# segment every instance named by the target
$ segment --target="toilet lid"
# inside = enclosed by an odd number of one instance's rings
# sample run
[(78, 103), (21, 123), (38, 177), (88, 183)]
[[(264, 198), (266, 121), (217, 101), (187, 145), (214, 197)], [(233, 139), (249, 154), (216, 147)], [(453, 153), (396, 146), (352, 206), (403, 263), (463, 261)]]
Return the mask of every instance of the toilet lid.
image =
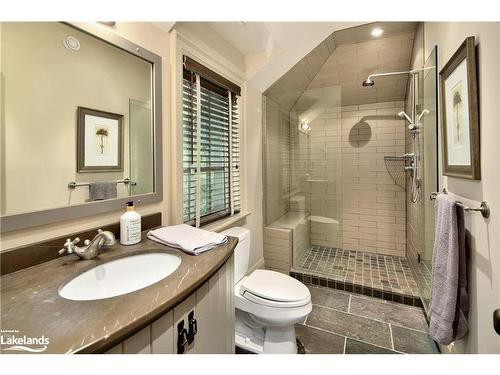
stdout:
[(256, 270), (245, 278), (241, 286), (240, 292), (242, 295), (247, 291), (255, 295), (264, 299), (281, 302), (294, 302), (308, 300), (310, 297), (310, 293), (307, 287), (297, 280), (287, 275), (278, 272), (266, 270)]

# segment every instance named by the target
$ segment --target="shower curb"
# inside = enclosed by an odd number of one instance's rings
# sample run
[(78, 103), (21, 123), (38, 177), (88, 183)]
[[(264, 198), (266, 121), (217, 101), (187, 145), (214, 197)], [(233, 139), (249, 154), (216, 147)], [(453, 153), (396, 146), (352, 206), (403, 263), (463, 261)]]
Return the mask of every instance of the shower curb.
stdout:
[(290, 271), (290, 276), (300, 281), (305, 283), (339, 290), (358, 294), (377, 298), (392, 302), (423, 308), (421, 300), (419, 296), (396, 293), (392, 291), (385, 290), (344, 281), (307, 273), (295, 271)]

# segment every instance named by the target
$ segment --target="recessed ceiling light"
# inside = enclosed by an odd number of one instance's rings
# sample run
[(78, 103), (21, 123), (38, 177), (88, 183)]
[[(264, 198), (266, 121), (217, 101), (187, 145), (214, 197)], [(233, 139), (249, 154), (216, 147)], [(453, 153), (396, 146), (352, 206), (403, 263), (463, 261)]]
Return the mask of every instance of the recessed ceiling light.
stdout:
[(382, 28), (376, 27), (378, 28), (374, 28), (371, 32), (371, 35), (374, 37), (378, 37), (382, 35), (384, 31)]

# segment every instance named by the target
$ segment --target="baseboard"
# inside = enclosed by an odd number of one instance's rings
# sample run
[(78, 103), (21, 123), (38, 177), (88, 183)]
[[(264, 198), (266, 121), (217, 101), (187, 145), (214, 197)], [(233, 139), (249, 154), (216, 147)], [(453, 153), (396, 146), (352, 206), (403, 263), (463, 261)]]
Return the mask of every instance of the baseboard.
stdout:
[(265, 262), (263, 257), (262, 257), (250, 268), (247, 274), (249, 274), (258, 269), (263, 269), (265, 266)]

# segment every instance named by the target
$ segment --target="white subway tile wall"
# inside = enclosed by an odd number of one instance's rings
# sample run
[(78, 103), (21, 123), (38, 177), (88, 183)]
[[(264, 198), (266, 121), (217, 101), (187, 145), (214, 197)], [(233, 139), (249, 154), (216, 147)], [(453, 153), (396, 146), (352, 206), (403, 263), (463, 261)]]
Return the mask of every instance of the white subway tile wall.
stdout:
[(393, 101), (365, 105), (342, 107), (342, 172), (343, 222), (342, 228), (343, 248), (388, 255), (405, 256), (406, 231), (405, 226), (406, 208), (404, 187), (399, 186), (389, 172), (383, 156), (403, 155), (405, 151), (405, 123), (395, 115), (404, 108), (404, 101)]

